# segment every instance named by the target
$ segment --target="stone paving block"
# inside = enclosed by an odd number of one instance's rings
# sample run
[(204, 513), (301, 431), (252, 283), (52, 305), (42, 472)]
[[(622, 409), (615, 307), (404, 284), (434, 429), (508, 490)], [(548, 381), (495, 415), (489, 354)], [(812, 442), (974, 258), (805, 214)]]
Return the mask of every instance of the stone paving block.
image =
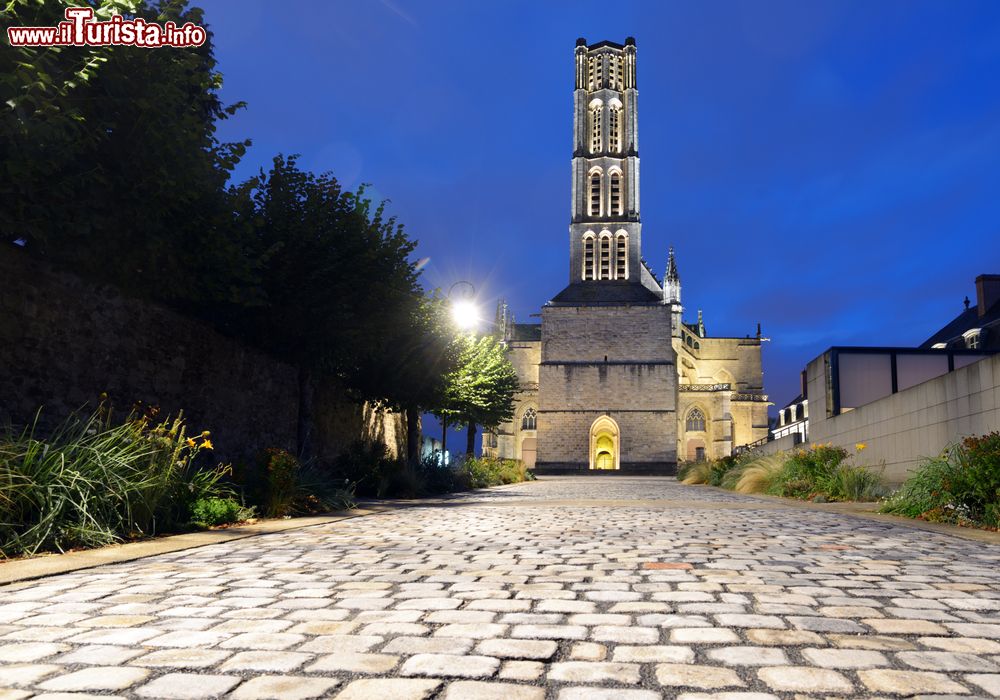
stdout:
[(506, 683), (470, 681), (458, 681), (449, 684), (443, 695), (444, 700), (544, 700), (546, 691), (542, 688)]
[(739, 642), (739, 636), (732, 630), (720, 628), (678, 628), (670, 630), (670, 641), (682, 644), (722, 644)]
[(891, 665), (888, 659), (878, 651), (851, 649), (819, 649), (809, 648), (801, 650), (802, 655), (809, 663), (823, 668), (836, 669), (856, 669), (882, 667), (886, 667)]
[(961, 636), (985, 638), (991, 639), (1000, 640), (1000, 624), (968, 623), (946, 623), (945, 626), (953, 632)]
[(445, 625), (439, 628), (434, 632), (434, 636), (439, 637), (457, 637), (473, 639), (485, 639), (503, 636), (508, 629), (508, 625), (492, 623), (486, 624), (455, 624)]
[(941, 673), (917, 671), (907, 671), (888, 669), (859, 670), (858, 675), (862, 683), (871, 691), (903, 695), (952, 694), (965, 694), (969, 692), (966, 688)]
[(305, 668), (305, 672), (343, 672), (373, 674), (386, 673), (395, 668), (399, 661), (399, 657), (394, 655), (367, 653), (342, 652), (335, 654), (330, 654), (319, 657), (314, 663)]
[(0, 646), (0, 662), (9, 663), (30, 662), (45, 659), (58, 653), (67, 651), (71, 648), (68, 644), (37, 642), (27, 642), (23, 643), (10, 643)]
[(63, 666), (52, 664), (5, 664), (2, 668), (2, 680), (0, 686), (29, 686), (42, 679), (64, 670)]
[(381, 679), (364, 679), (352, 681), (336, 696), (336, 700), (372, 700), (376, 698), (382, 698), (396, 700), (425, 700), (442, 685), (442, 681), (435, 679), (405, 679), (401, 678)]
[(861, 625), (854, 621), (845, 619), (818, 617), (788, 616), (788, 622), (797, 629), (818, 632), (861, 634), (866, 632), (865, 628)]
[(911, 642), (898, 637), (874, 635), (849, 635), (831, 634), (826, 637), (834, 646), (846, 649), (864, 649), (882, 651), (898, 651), (911, 650), (916, 648)]
[(607, 649), (605, 645), (589, 642), (576, 642), (571, 646), (569, 657), (571, 660), (592, 661), (601, 661), (605, 659), (607, 655)]
[(567, 661), (551, 664), (547, 677), (549, 681), (580, 683), (596, 683), (609, 682), (634, 685), (639, 683), (640, 673), (640, 667), (636, 664), (604, 662)]
[(476, 652), (485, 656), (513, 659), (524, 659), (547, 660), (552, 658), (556, 653), (558, 646), (555, 641), (547, 640), (487, 639), (478, 644)]
[(329, 695), (330, 690), (341, 683), (340, 679), (281, 675), (283, 676), (257, 676), (239, 686), (229, 697), (235, 700), (305, 700), (312, 698), (325, 697)]
[(314, 655), (297, 652), (264, 650), (255, 650), (236, 653), (218, 667), (223, 672), (255, 671), (288, 672), (297, 669), (313, 659)]
[(380, 636), (360, 635), (326, 635), (316, 637), (297, 648), (300, 651), (322, 653), (341, 653), (364, 652), (384, 642), (385, 638)]
[(742, 687), (746, 685), (732, 669), (711, 666), (688, 664), (660, 664), (655, 667), (655, 678), (661, 685), (671, 687), (686, 687), (706, 689), (714, 689), (730, 687)]
[(560, 690), (556, 700), (661, 700), (661, 695), (655, 691), (629, 689), (579, 686)]
[(242, 633), (224, 641), (219, 645), (221, 648), (236, 649), (283, 650), (302, 643), (308, 639), (304, 635), (289, 633)]
[(614, 662), (659, 663), (693, 663), (695, 656), (694, 652), (691, 648), (684, 646), (665, 645), (635, 646), (619, 645), (614, 648), (613, 655)]
[(994, 697), (1000, 697), (1000, 674), (967, 674), (963, 678), (971, 684), (980, 688)]
[(538, 681), (543, 675), (545, 670), (545, 666), (542, 662), (534, 661), (515, 660), (504, 662), (498, 674), (498, 678), (506, 680), (531, 681)]
[[(683, 693), (678, 696), (677, 700), (779, 700), (778, 696), (769, 693), (749, 692), (723, 692), (719, 693)], [(802, 696), (796, 696), (797, 699)]]
[(233, 652), (213, 649), (164, 649), (149, 653), (143, 656), (131, 660), (130, 665), (137, 666), (159, 668), (185, 668), (189, 669), (204, 668), (215, 666), (227, 657), (231, 656)]
[(447, 654), (460, 655), (469, 651), (472, 647), (475, 640), (465, 638), (449, 637), (403, 637), (392, 638), (382, 649), (382, 653), (411, 655), (416, 654)]
[(923, 670), (954, 672), (955, 671), (993, 672), (1000, 671), (1000, 666), (979, 656), (972, 654), (941, 651), (906, 651), (895, 654), (898, 660), (911, 667)]
[(749, 641), (754, 644), (772, 646), (793, 646), (818, 645), (826, 643), (824, 638), (817, 633), (803, 630), (748, 629), (745, 633)]
[(584, 639), (587, 635), (587, 628), (583, 626), (563, 625), (520, 625), (512, 627), (511, 636), (515, 638), (554, 639), (566, 639), (575, 640)]
[(921, 645), (947, 651), (978, 654), (1000, 654), (1000, 642), (986, 639), (967, 637), (922, 637), (917, 640)]
[(850, 693), (853, 689), (853, 685), (845, 676), (832, 670), (808, 667), (772, 666), (757, 670), (757, 674), (760, 679), (774, 690), (788, 692), (819, 693)]
[(466, 655), (462, 656), (438, 654), (418, 654), (409, 658), (400, 669), (400, 674), (404, 676), (442, 676), (472, 678), (490, 677), (496, 673), (500, 663), (498, 659), (491, 657), (476, 655)]
[(787, 627), (786, 623), (780, 618), (776, 616), (771, 616), (751, 614), (724, 614), (714, 616), (720, 626), (725, 627), (752, 628), (783, 629)]
[(0, 700), (22, 700), (33, 695), (33, 692), (0, 686)]
[(949, 631), (936, 622), (922, 620), (876, 619), (866, 618), (861, 621), (880, 634), (923, 635), (947, 635)]
[(40, 689), (52, 691), (86, 691), (119, 690), (125, 689), (145, 679), (151, 672), (146, 669), (130, 667), (96, 666), (54, 677), (37, 685)]
[(97, 645), (84, 645), (68, 653), (55, 657), (52, 661), (61, 664), (99, 665), (121, 665), (144, 653), (144, 649)]
[(135, 689), (135, 694), (141, 697), (154, 698), (166, 698), (172, 700), (193, 700), (225, 694), (242, 681), (240, 677), (235, 676), (170, 673), (155, 679), (150, 682)]
[(591, 634), (592, 639), (599, 642), (611, 642), (636, 645), (642, 645), (655, 644), (660, 641), (660, 630), (656, 628), (629, 626), (599, 626), (594, 628)]
[(771, 647), (737, 646), (735, 647), (725, 647), (712, 649), (707, 652), (707, 657), (711, 662), (731, 666), (759, 666), (786, 665), (788, 660), (784, 652), (780, 649)]

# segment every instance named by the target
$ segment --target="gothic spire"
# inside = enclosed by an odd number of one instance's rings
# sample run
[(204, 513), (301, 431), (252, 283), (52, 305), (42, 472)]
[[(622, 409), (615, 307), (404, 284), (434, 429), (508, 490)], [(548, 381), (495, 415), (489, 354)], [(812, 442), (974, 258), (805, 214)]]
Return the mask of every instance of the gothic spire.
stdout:
[(678, 282), (680, 281), (676, 263), (675, 255), (673, 246), (670, 246), (668, 254), (667, 269), (665, 279), (669, 281), (674, 281)]

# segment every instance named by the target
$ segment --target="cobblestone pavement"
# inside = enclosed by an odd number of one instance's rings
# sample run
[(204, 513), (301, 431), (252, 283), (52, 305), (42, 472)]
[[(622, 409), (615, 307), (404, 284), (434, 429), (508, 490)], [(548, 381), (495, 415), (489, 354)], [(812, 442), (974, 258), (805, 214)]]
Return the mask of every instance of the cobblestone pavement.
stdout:
[(807, 511), (658, 478), (596, 477), (551, 479), (345, 521), (179, 552), (0, 588), (0, 698), (69, 698), (86, 694), (149, 698), (370, 698), (585, 699), (722, 698), (726, 700), (814, 697), (1000, 696), (1000, 547), (827, 512)]

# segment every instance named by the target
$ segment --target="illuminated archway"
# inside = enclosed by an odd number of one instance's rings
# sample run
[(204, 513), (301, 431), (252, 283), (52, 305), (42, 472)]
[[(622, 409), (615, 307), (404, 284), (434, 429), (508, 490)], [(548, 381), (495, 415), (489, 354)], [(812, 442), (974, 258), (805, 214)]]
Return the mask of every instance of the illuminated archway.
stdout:
[(620, 468), (620, 435), (617, 423), (608, 416), (600, 416), (592, 425), (590, 432), (590, 469), (607, 470), (616, 470)]

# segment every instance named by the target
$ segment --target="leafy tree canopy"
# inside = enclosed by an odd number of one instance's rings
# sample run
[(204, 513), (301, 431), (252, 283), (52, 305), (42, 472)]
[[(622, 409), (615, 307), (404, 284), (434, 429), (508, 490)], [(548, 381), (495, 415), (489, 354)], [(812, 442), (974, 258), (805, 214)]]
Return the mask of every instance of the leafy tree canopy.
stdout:
[(492, 428), (512, 418), (514, 410), (514, 395), (519, 389), (516, 371), (507, 356), (505, 346), (494, 335), (485, 335), (477, 338), (469, 335), (460, 337), (455, 341), (459, 348), (458, 368), (447, 376), (446, 402), (439, 414), (453, 421)]

